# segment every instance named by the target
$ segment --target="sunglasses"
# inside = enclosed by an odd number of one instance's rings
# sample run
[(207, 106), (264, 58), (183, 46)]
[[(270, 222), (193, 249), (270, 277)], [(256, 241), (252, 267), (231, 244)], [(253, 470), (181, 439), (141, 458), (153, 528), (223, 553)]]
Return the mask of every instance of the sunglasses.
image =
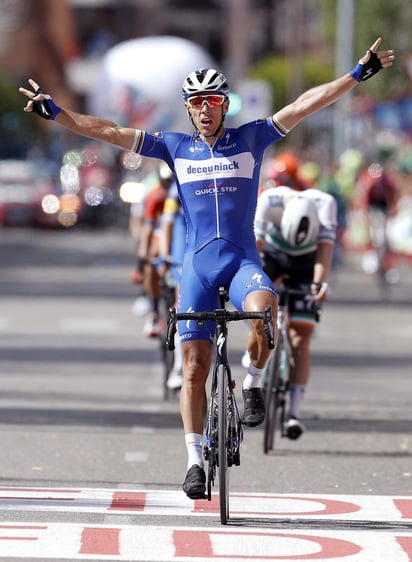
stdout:
[(187, 101), (190, 107), (197, 109), (202, 109), (204, 103), (206, 102), (209, 108), (213, 108), (222, 105), (226, 98), (225, 96), (221, 95), (205, 95), (203, 96), (195, 96), (188, 99)]

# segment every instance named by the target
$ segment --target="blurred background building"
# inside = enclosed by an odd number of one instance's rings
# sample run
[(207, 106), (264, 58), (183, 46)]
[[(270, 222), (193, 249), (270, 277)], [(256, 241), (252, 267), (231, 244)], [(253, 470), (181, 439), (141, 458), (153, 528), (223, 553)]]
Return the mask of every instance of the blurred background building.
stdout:
[[(319, 11), (312, 1), (264, 0), (207, 0), (195, 5), (187, 0), (1, 0), (2, 17), (1, 21), (0, 60), (1, 72), (18, 79), (33, 75), (63, 103), (80, 103), (94, 86), (99, 60), (109, 48), (123, 41), (142, 37), (166, 35), (187, 38), (205, 49), (226, 73), (233, 84), (245, 77), (253, 63), (269, 53), (286, 51), (293, 55), (307, 49), (326, 55), (327, 47), (319, 32)], [(299, 90), (301, 80), (297, 71), (290, 88)], [(129, 71), (139, 72), (139, 61)]]
[[(72, 135), (55, 125), (23, 113), (24, 100), (17, 90), (31, 76), (51, 93), (58, 104), (80, 111), (92, 112), (126, 124), (151, 130), (176, 128), (190, 130), (191, 125), (184, 111), (180, 93), (181, 83), (188, 72), (201, 66), (216, 65), (228, 76), (233, 92), (228, 124), (233, 125), (269, 115), (298, 96), (302, 91), (350, 70), (376, 38), (382, 34), (385, 48), (396, 48), (396, 65), (355, 90), (337, 104), (307, 119), (281, 143), (268, 150), (268, 159), (284, 149), (295, 151), (303, 163), (309, 162), (319, 175), (332, 175), (336, 186), (336, 169), (346, 168), (338, 181), (345, 200), (350, 200), (357, 169), (378, 158), (386, 166), (390, 164), (403, 191), (411, 191), (412, 155), (412, 73), (410, 35), (412, 24), (412, 4), (403, 0), (268, 0), (203, 0), (200, 4), (189, 0), (0, 0), (0, 158), (46, 158), (63, 166), (70, 183), (74, 178), (88, 178), (96, 189), (96, 177), (111, 177), (111, 192), (117, 198), (119, 153), (107, 147), (90, 148), (86, 140)], [(84, 173), (84, 166), (95, 166), (97, 160), (110, 174)], [(93, 206), (105, 198), (95, 190), (90, 198)], [(68, 165), (77, 166), (77, 171), (69, 170)]]
[[(321, 0), (206, 0), (195, 4), (189, 0), (0, 0), (2, 15), (0, 22), (0, 76), (19, 84), (32, 75), (62, 104), (79, 110), (88, 109), (88, 98), (98, 85), (102, 59), (109, 50), (122, 42), (150, 37), (169, 36), (188, 40), (203, 49), (227, 75), (235, 91), (241, 93), (241, 105), (232, 104), (233, 112), (239, 115), (235, 122), (264, 115), (297, 97), (304, 89), (342, 73), (361, 55), (371, 39), (379, 35), (385, 2), (374, 3), (367, 35), (359, 25), (360, 17), (354, 12), (371, 3), (367, 0), (355, 4), (353, 0), (338, 0), (326, 3)], [(342, 128), (333, 123), (333, 111), (325, 111), (294, 131), (288, 142), (301, 146), (317, 137), (315, 142), (330, 150), (334, 145), (330, 137), (331, 133), (342, 135)], [(144, 61), (137, 58), (130, 66), (130, 75), (139, 75), (141, 65), (150, 61), (154, 66), (159, 62), (149, 52)], [(412, 17), (411, 7), (397, 10), (392, 10), (405, 27)], [(386, 105), (377, 113), (379, 119), (392, 120), (396, 117), (394, 107)], [(360, 53), (356, 52), (357, 35), (365, 34)], [(347, 112), (350, 96), (346, 96), (346, 108), (340, 105), (335, 113)], [(404, 113), (411, 127), (410, 109), (408, 105)], [(316, 135), (305, 134), (308, 127), (314, 128)], [(410, 84), (408, 73), (404, 71), (402, 79)], [(397, 27), (397, 40), (401, 40), (402, 34)], [(338, 149), (352, 143), (347, 139)], [(170, 63), (179, 66), (179, 59)], [(385, 77), (381, 84), (389, 85)]]

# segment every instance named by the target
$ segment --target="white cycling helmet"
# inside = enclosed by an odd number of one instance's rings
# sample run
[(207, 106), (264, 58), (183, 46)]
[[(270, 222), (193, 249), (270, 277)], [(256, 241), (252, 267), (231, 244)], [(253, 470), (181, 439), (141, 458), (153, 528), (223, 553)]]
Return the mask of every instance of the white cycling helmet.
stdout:
[(192, 96), (200, 94), (215, 93), (229, 97), (230, 89), (224, 75), (215, 69), (209, 68), (204, 68), (192, 72), (185, 78), (182, 88), (182, 94), (185, 100)]
[(283, 237), (291, 246), (300, 247), (314, 242), (317, 238), (320, 226), (316, 204), (311, 200), (302, 196), (295, 196), (287, 202), (285, 208), (281, 221), (280, 228)]

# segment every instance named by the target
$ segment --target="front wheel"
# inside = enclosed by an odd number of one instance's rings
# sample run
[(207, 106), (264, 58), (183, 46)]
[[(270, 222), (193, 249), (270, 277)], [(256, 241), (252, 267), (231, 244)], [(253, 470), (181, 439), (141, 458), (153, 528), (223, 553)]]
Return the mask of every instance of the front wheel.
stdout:
[(218, 434), (218, 456), (219, 478), (219, 492), (220, 514), (221, 523), (226, 525), (229, 518), (229, 479), (228, 456), (228, 444), (229, 440), (228, 429), (228, 377), (226, 369), (223, 365), (219, 365), (218, 370)]

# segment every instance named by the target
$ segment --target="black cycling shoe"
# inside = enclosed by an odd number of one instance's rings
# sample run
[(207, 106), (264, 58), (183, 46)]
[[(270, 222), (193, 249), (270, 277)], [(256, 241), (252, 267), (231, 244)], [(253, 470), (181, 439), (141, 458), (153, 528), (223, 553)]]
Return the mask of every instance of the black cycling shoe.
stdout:
[(249, 427), (254, 427), (259, 425), (264, 422), (265, 412), (265, 408), (263, 394), (261, 388), (252, 388), (248, 389), (243, 389), (242, 393), (244, 401), (244, 407), (243, 424)]
[(284, 429), (287, 437), (292, 440), (296, 440), (302, 435), (305, 430), (304, 426), (299, 419), (294, 416), (290, 416), (288, 420), (284, 423)]
[(206, 477), (204, 469), (197, 465), (193, 465), (187, 472), (185, 480), (183, 484), (183, 490), (190, 499), (205, 499), (206, 485)]

